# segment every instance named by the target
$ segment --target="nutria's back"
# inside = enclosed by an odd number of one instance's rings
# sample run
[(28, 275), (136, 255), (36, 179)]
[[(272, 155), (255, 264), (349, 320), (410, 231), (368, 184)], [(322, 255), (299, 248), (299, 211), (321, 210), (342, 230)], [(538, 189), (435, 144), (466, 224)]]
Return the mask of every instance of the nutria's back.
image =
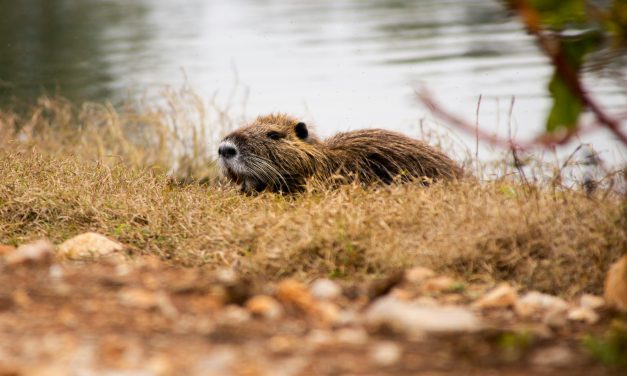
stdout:
[(254, 122), (235, 131), (225, 137), (219, 147), (219, 163), (222, 174), (242, 186), (243, 191), (260, 191), (267, 189), (272, 191), (293, 192), (300, 190), (309, 179), (328, 184), (347, 183), (357, 180), (366, 184), (378, 182), (389, 184), (395, 181), (410, 181), (427, 182), (432, 180), (451, 179), (461, 177), (461, 171), (455, 162), (441, 152), (422, 142), (395, 132), (379, 129), (371, 129), (340, 133), (322, 142), (308, 130), (306, 124), (286, 115), (278, 114), (258, 117)]

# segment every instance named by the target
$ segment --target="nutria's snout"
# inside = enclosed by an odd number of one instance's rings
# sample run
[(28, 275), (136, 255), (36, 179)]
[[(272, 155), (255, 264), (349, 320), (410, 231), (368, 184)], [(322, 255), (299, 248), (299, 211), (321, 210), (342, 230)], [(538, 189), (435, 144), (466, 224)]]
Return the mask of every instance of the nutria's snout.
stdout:
[(218, 153), (221, 158), (230, 159), (235, 156), (237, 155), (237, 149), (233, 145), (223, 142), (222, 142), (218, 150)]

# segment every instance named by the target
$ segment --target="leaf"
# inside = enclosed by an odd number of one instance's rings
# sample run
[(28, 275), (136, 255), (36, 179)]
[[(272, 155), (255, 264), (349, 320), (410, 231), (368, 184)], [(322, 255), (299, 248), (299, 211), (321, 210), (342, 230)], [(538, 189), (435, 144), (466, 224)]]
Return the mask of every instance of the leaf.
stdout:
[(553, 76), (549, 84), (549, 91), (553, 99), (553, 105), (548, 118), (546, 127), (548, 132), (553, 132), (561, 128), (572, 128), (576, 127), (577, 121), (583, 109), (583, 105), (580, 99), (572, 93), (571, 89), (562, 79), (556, 71)]
[(542, 19), (542, 23), (547, 26), (554, 29), (562, 29), (569, 24), (583, 24), (587, 22), (587, 19), (585, 9), (585, 0), (530, 0), (528, 3), (540, 13)]
[[(573, 93), (571, 88), (563, 79), (556, 68), (549, 84), (549, 90), (550, 94), (553, 99), (553, 106), (549, 115), (546, 128), (548, 132), (553, 132), (562, 128), (572, 129), (576, 127), (578, 118), (584, 108), (582, 101), (577, 95)], [(560, 48), (567, 64), (576, 74), (579, 74), (585, 58), (590, 52), (594, 51), (600, 46), (602, 39), (601, 34), (596, 30), (588, 30), (560, 40)]]

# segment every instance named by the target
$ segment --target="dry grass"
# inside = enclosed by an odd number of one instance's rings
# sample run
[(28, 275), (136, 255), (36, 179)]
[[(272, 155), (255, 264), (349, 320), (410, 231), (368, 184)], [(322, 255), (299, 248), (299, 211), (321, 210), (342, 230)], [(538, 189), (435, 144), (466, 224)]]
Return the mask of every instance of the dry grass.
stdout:
[(102, 162), (111, 165), (122, 163), (131, 167), (138, 167), (164, 171), (175, 177), (192, 178), (214, 178), (217, 170), (213, 167), (213, 157), (217, 152), (214, 142), (243, 120), (233, 116), (229, 105), (220, 105), (213, 100), (205, 101), (189, 88), (165, 91), (158, 102), (141, 102), (115, 109), (110, 103), (87, 103), (77, 106), (62, 98), (41, 97), (36, 104), (26, 110), (12, 111), (8, 109), (0, 109), (0, 148), (11, 150), (26, 150), (34, 148), (48, 155), (73, 156), (83, 159)]
[(372, 189), (346, 186), (336, 190), (311, 192), (296, 196), (282, 196), (269, 193), (246, 197), (233, 188), (218, 183), (181, 185), (172, 184), (171, 171), (194, 176), (211, 176), (211, 148), (206, 140), (230, 126), (226, 116), (205, 121), (191, 143), (191, 149), (184, 148), (191, 127), (202, 115), (197, 106), (183, 108), (183, 116), (173, 104), (167, 112), (160, 108), (114, 110), (111, 106), (85, 105), (77, 109), (65, 102), (43, 100), (28, 116), (0, 112), (0, 243), (16, 245), (43, 236), (58, 242), (85, 231), (100, 231), (129, 245), (133, 253), (156, 254), (177, 264), (202, 266), (206, 268), (235, 267), (254, 278), (274, 279), (290, 275), (307, 280), (321, 275), (354, 280), (381, 276), (402, 267), (422, 264), (440, 271), (452, 272), (466, 280), (509, 280), (522, 287), (570, 296), (582, 291), (599, 293), (607, 266), (627, 248), (627, 208), (624, 198), (600, 189), (589, 196), (579, 189), (565, 189), (552, 185), (524, 184), (515, 179), (501, 179), (484, 182), (468, 181), (435, 185), (427, 189), (409, 185)]

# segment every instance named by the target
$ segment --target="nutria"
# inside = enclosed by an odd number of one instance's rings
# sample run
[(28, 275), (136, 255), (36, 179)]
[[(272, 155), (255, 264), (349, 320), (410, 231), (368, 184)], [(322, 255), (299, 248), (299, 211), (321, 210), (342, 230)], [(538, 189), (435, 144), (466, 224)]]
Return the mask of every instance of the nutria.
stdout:
[(241, 186), (243, 191), (248, 192), (268, 190), (275, 192), (295, 192), (301, 190), (308, 180), (328, 184), (349, 183), (355, 181), (366, 184), (375, 183), (391, 183), (397, 181), (415, 181), (425, 184), (431, 181), (461, 177), (461, 171), (455, 162), (441, 152), (422, 142), (395, 132), (379, 129), (370, 129), (339, 133), (323, 141), (309, 131), (306, 124), (283, 113), (258, 117), (255, 121), (236, 130), (225, 137), (219, 145), (219, 164), (222, 174)]

